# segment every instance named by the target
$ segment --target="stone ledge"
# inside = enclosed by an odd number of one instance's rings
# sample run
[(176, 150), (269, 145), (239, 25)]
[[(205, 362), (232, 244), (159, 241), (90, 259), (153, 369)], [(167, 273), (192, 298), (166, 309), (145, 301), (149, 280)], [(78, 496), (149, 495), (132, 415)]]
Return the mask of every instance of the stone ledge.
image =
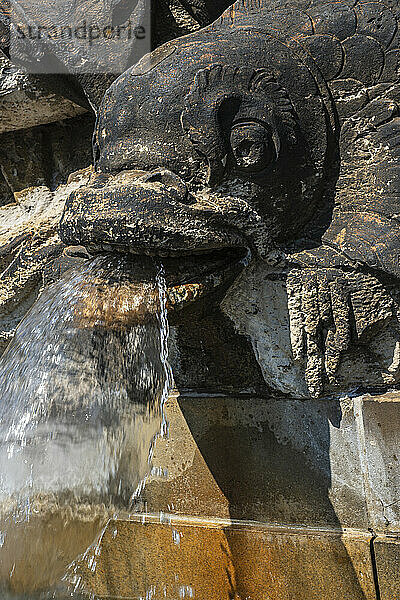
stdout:
[(121, 598), (132, 600), (150, 597), (155, 600), (191, 597), (201, 600), (263, 600), (344, 600), (376, 600), (370, 549), (371, 535), (364, 533), (269, 527), (254, 523), (228, 522), (179, 518), (163, 515), (161, 524), (159, 517), (148, 515), (137, 515), (129, 521), (110, 521), (100, 541), (75, 568), (74, 578), (85, 582), (86, 591), (104, 599)]

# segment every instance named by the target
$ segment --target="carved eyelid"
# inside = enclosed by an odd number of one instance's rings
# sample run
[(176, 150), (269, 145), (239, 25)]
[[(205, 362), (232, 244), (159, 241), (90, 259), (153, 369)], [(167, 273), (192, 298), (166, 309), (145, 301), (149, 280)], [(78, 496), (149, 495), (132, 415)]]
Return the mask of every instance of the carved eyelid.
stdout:
[(242, 117), (238, 119), (234, 119), (232, 125), (231, 130), (244, 126), (249, 125), (258, 125), (264, 129), (272, 136), (272, 126), (268, 121), (264, 121), (256, 117), (250, 117), (248, 118)]
[(274, 122), (274, 106), (281, 112), (283, 100), (285, 105), (284, 112), (289, 113), (293, 110), (290, 99), (273, 74), (263, 69), (255, 69), (251, 67), (239, 67), (230, 65), (214, 64), (199, 70), (196, 74), (190, 90), (185, 99), (185, 104), (181, 117), (182, 128), (198, 151), (207, 159), (210, 171), (210, 180), (217, 180), (223, 171), (222, 161), (227, 151), (226, 144), (218, 117), (218, 111), (226, 100), (235, 99), (240, 100), (240, 106), (235, 120), (243, 118), (247, 120), (259, 120), (261, 125), (268, 121), (271, 128), (276, 157), (280, 155), (280, 140)]

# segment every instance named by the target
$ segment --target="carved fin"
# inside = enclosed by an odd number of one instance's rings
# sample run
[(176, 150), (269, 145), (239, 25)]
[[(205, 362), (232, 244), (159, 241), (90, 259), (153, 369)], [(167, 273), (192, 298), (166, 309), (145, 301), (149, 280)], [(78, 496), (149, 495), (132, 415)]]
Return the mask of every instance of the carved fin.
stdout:
[(341, 155), (341, 171), (337, 185), (336, 204), (331, 225), (323, 237), (323, 242), (336, 249), (352, 260), (400, 278), (400, 109), (395, 101), (387, 99), (380, 99), (373, 102), (346, 121), (343, 127), (340, 141)]

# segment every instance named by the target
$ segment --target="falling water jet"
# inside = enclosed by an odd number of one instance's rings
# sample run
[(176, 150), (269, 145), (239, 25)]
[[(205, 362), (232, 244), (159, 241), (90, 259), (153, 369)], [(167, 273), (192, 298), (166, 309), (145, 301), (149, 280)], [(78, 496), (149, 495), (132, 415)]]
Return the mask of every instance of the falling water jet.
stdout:
[(162, 271), (153, 261), (111, 256), (99, 257), (79, 269), (72, 270), (43, 293), (18, 328), (16, 335), (0, 361), (0, 582), (12, 594), (44, 594), (61, 579), (67, 566), (91, 544), (109, 518), (129, 508), (131, 498), (149, 472), (149, 449), (164, 427), (163, 404), (168, 394), (170, 375), (167, 358), (168, 327), (165, 306), (165, 284)]

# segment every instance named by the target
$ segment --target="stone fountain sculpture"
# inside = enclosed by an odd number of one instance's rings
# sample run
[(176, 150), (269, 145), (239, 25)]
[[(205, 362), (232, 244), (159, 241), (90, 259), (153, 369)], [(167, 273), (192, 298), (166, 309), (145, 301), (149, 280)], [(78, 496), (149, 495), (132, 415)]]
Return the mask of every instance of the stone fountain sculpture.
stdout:
[[(250, 262), (240, 281), (253, 289), (246, 300), (238, 291), (238, 307), (229, 295), (225, 307), (242, 331), (252, 337), (268, 385), (287, 394), (316, 397), (334, 390), (348, 391), (362, 384), (383, 388), (396, 385), (399, 375), (398, 278), (400, 274), (398, 161), (399, 110), (397, 62), (398, 52), (397, 10), (381, 4), (312, 3), (296, 8), (280, 3), (246, 1), (233, 4), (214, 24), (164, 45), (118, 78), (108, 89), (101, 105), (95, 133), (95, 173), (88, 184), (70, 196), (59, 228), (65, 244), (83, 245), (93, 252), (108, 250), (161, 256), (170, 280), (169, 299), (171, 309), (229, 282)], [(276, 290), (283, 281), (282, 306), (273, 318), (268, 281)], [(246, 315), (246, 302), (256, 306), (252, 316)], [(262, 318), (276, 322), (271, 331)], [(184, 262), (188, 280), (178, 271)]]
[[(85, 173), (61, 193), (46, 191), (41, 199), (27, 198), (27, 218), (22, 217), (24, 200), (4, 214), (4, 260), (11, 263), (5, 276), (2, 311), (8, 321), (17, 322), (23, 313), (10, 317), (28, 289), (64, 249), (55, 229), (67, 191), (79, 188), (69, 199), (60, 230), (64, 244), (86, 245), (92, 252), (107, 249), (175, 257), (164, 261), (171, 278), (170, 309), (221, 287), (218, 299), (248, 263), (240, 279), (243, 289), (255, 289), (246, 306), (237, 284), (222, 304), (240, 332), (250, 337), (268, 389), (295, 396), (312, 397), (363, 387), (384, 389), (397, 385), (399, 364), (399, 347), (396, 288), (398, 272), (396, 160), (397, 90), (397, 18), (394, 9), (376, 3), (351, 6), (316, 2), (308, 7), (287, 8), (281, 3), (245, 3), (231, 6), (217, 21), (190, 35), (167, 42), (139, 64), (129, 69), (108, 89), (99, 110), (95, 141), (96, 171), (88, 185)], [(201, 24), (217, 15), (206, 3), (186, 6)], [(80, 81), (92, 104), (105, 82)], [(74, 92), (71, 108), (61, 109), (67, 116), (84, 112), (85, 100)], [(40, 215), (32, 218), (31, 203), (40, 205)], [(18, 222), (10, 236), (7, 223)], [(32, 239), (28, 232), (34, 225), (36, 232)], [(227, 4), (219, 3), (221, 13)]]
[[(289, 568), (299, 564), (299, 573), (282, 568), (286, 558), (277, 549), (287, 533), (271, 530), (273, 561), (261, 571), (275, 577), (274, 598), (359, 598), (394, 597), (398, 592), (398, 575), (385, 577), (396, 562), (399, 547), (391, 540), (400, 530), (398, 462), (398, 395), (389, 393), (375, 398), (360, 394), (387, 392), (397, 387), (400, 375), (399, 216), (399, 9), (396, 3), (302, 2), (243, 0), (235, 2), (184, 1), (189, 13), (203, 28), (168, 41), (112, 82), (99, 106), (94, 141), (95, 165), (54, 189), (25, 192), (19, 205), (4, 206), (0, 240), (5, 268), (0, 306), (0, 325), (3, 330), (21, 319), (34, 285), (36, 292), (68, 264), (90, 254), (115, 252), (154, 256), (164, 264), (167, 282), (167, 305), (172, 326), (171, 361), (181, 397), (171, 410), (171, 429), (179, 431), (169, 444), (185, 457), (182, 467), (170, 461), (166, 492), (153, 480), (145, 490), (149, 509), (167, 511), (174, 502), (178, 514), (236, 519), (310, 528), (295, 551), (288, 541)], [(228, 392), (227, 398), (184, 396), (184, 390)], [(319, 563), (330, 593), (318, 583), (313, 557), (328, 556)], [(203, 343), (219, 357), (214, 366), (200, 358)], [(239, 565), (243, 552), (234, 535), (228, 545)], [(201, 481), (207, 493), (189, 498), (188, 492)], [(123, 595), (125, 575), (122, 571), (114, 595)], [(111, 539), (108, 550), (112, 566), (117, 542)], [(118, 550), (125, 561), (134, 558), (122, 544)], [(350, 528), (350, 545), (342, 541), (342, 528)], [(7, 214), (16, 226), (5, 236)], [(159, 32), (159, 41), (190, 31), (182, 29), (173, 36)], [(193, 455), (187, 462), (180, 435)], [(72, 110), (81, 112), (84, 101), (76, 99)], [(241, 343), (227, 333), (229, 321)], [(395, 591), (385, 597), (385, 584)], [(233, 476), (232, 454), (238, 467)], [(252, 597), (244, 584), (243, 597)], [(118, 580), (117, 568), (109, 571)]]

